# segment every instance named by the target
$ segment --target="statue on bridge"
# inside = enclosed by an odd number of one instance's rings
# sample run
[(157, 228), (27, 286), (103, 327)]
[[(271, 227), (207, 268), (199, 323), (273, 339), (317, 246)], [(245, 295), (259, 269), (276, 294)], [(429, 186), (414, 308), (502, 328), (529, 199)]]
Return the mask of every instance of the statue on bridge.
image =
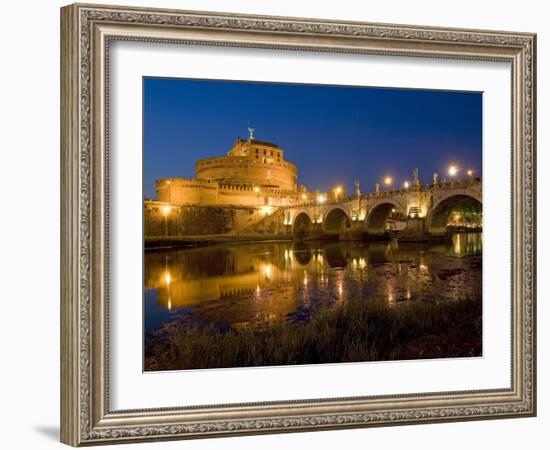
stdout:
[(412, 173), (413, 179), (413, 183), (416, 189), (420, 187), (419, 173), (419, 169), (417, 168), (415, 168)]

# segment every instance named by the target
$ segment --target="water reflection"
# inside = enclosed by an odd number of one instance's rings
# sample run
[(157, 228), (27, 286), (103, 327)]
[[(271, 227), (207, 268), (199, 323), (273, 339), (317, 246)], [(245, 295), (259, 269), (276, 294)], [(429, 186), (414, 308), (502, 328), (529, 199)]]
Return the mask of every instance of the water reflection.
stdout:
[(457, 300), (481, 295), (481, 233), (456, 234), (447, 244), (399, 244), (395, 242), (353, 242), (257, 243), (214, 246), (190, 249), (148, 252), (145, 256), (145, 330), (150, 331), (171, 320), (175, 314), (185, 314), (190, 321), (223, 323), (234, 328), (249, 327), (264, 327), (276, 321), (306, 321), (322, 306), (333, 306), (350, 298), (381, 299), (393, 305), (406, 301), (424, 301)]

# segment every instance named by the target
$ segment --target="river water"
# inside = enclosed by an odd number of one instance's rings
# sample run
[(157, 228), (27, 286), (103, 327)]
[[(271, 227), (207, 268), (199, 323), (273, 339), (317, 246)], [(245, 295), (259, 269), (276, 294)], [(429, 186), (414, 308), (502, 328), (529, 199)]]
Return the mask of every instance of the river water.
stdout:
[(451, 241), (439, 244), (427, 243), (368, 242), (263, 242), (229, 245), (217, 245), (187, 249), (146, 251), (145, 256), (144, 287), (144, 326), (146, 334), (176, 319), (194, 325), (214, 323), (227, 329), (264, 328), (278, 321), (297, 323), (308, 321), (321, 307), (332, 307), (351, 298), (370, 300), (382, 300), (396, 306), (404, 302), (439, 302), (481, 297), (482, 266), (481, 262), (482, 238), (480, 233), (463, 233), (453, 235)]

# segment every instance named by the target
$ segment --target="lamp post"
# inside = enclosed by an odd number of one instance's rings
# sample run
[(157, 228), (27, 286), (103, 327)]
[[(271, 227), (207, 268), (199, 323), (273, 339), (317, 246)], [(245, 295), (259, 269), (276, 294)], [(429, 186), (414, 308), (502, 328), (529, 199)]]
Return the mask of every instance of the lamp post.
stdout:
[(385, 186), (387, 186), (389, 189), (392, 186), (393, 182), (393, 178), (390, 176), (386, 176), (383, 181)]
[(321, 219), (322, 215), (321, 208), (324, 203), (325, 203), (326, 199), (325, 195), (324, 194), (320, 194), (317, 196), (318, 210), (317, 219), (317, 223), (321, 223)]
[(335, 200), (339, 200), (338, 199), (342, 193), (343, 189), (342, 186), (339, 185), (334, 188), (334, 194)]

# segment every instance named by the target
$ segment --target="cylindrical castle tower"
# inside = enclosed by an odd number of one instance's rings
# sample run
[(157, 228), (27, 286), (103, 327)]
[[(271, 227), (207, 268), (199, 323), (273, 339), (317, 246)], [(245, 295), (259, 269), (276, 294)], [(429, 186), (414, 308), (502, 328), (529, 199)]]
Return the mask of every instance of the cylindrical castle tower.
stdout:
[(227, 156), (202, 159), (196, 162), (195, 167), (197, 180), (214, 181), (222, 185), (233, 185), (271, 188), (287, 190), (296, 190), (297, 170), (295, 165), (284, 160), (283, 150), (275, 144), (254, 140), (237, 139)]

